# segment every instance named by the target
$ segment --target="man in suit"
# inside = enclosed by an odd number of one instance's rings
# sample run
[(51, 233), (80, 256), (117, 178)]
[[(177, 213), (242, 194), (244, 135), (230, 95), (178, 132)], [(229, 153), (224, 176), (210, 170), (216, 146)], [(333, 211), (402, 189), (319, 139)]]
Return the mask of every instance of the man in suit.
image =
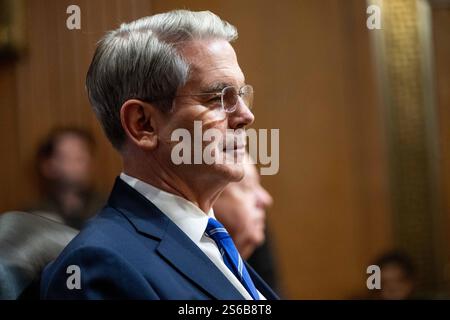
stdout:
[[(99, 213), (43, 272), (40, 296), (47, 299), (275, 299), (278, 298), (252, 268), (244, 263), (227, 232), (215, 218), (212, 206), (222, 190), (228, 183), (242, 179), (244, 172), (242, 161), (237, 161), (245, 152), (245, 137), (241, 130), (253, 122), (254, 118), (250, 110), (253, 93), (251, 86), (247, 85), (230, 42), (238, 37), (234, 27), (210, 12), (194, 12), (182, 10), (146, 17), (127, 24), (107, 34), (99, 43), (88, 71), (86, 85), (91, 104), (107, 136), (123, 159), (123, 171), (116, 181), (107, 204)], [(201, 123), (202, 129), (214, 129), (222, 138), (214, 142), (211, 154), (223, 161), (205, 162), (175, 161), (172, 152), (174, 148), (173, 133), (178, 129), (195, 134), (196, 124)], [(187, 156), (184, 148), (183, 159)]]

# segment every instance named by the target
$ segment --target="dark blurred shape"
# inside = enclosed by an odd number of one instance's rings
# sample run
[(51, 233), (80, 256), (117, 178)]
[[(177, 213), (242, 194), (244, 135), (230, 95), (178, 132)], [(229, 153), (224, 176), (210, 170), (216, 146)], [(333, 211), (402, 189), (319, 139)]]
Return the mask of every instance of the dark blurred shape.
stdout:
[(41, 272), (46, 265), (57, 257), (57, 256), (73, 237), (77, 234), (77, 230), (51, 220), (32, 214), (24, 212), (9, 212), (0, 215), (0, 300), (7, 299), (39, 299), (39, 280)]
[(277, 261), (271, 238), (270, 233), (266, 231), (265, 240), (260, 246), (256, 248), (252, 255), (246, 260), (264, 280), (283, 300), (283, 289), (280, 283), (278, 267), (277, 266)]
[(37, 153), (36, 161), (41, 197), (38, 203), (28, 210), (66, 224), (77, 229), (81, 228), (86, 220), (93, 216), (103, 205), (105, 199), (96, 192), (92, 183), (92, 167), (95, 148), (95, 142), (90, 133), (82, 129), (73, 127), (55, 128), (40, 146)]
[(0, 59), (9, 59), (18, 57), (25, 49), (26, 39), (26, 10), (25, 12), (26, 5), (24, 0), (0, 0)]
[(386, 300), (403, 300), (415, 298), (416, 277), (416, 273), (413, 261), (406, 253), (399, 251), (392, 251), (380, 256), (374, 264), (379, 266), (381, 271), (381, 290), (378, 290), (379, 299)]

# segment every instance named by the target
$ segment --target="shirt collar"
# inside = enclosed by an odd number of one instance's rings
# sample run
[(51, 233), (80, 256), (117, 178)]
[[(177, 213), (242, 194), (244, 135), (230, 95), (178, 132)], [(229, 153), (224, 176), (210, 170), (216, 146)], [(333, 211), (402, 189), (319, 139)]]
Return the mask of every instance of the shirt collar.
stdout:
[(191, 202), (181, 197), (162, 190), (134, 177), (128, 175), (122, 172), (120, 178), (150, 201), (167, 216), (195, 243), (199, 243), (204, 233), (210, 217), (215, 218), (212, 207), (207, 214)]

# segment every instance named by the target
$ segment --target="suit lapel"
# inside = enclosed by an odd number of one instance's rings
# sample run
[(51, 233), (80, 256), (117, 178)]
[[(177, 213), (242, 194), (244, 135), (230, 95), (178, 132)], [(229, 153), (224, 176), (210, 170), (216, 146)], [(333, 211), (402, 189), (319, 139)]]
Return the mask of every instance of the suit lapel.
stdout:
[(174, 224), (172, 223), (168, 225), (166, 234), (158, 246), (157, 251), (164, 257), (179, 271), (196, 283), (216, 299), (227, 300), (232, 300), (243, 299), (243, 297), (222, 273), (200, 249)]
[(109, 205), (119, 210), (135, 228), (138, 232), (147, 236), (161, 240), (156, 251), (164, 258), (179, 272), (190, 279), (210, 295), (214, 298), (219, 299), (232, 300), (245, 299), (222, 273), (202, 251), (163, 213), (154, 205), (142, 195), (119, 178), (117, 178), (112, 192), (108, 202)]

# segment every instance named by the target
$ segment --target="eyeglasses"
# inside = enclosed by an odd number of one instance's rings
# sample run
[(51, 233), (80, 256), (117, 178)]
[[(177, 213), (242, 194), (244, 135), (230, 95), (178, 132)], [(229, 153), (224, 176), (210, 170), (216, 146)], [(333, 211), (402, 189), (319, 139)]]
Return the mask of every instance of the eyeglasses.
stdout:
[(240, 98), (249, 109), (252, 109), (253, 97), (254, 93), (252, 85), (245, 85), (239, 89), (233, 86), (227, 86), (223, 88), (220, 92), (200, 93), (196, 94), (182, 95), (176, 97), (195, 96), (210, 96), (207, 101), (207, 103), (210, 103), (212, 107), (222, 107), (223, 110), (228, 113), (231, 113), (235, 111)]

